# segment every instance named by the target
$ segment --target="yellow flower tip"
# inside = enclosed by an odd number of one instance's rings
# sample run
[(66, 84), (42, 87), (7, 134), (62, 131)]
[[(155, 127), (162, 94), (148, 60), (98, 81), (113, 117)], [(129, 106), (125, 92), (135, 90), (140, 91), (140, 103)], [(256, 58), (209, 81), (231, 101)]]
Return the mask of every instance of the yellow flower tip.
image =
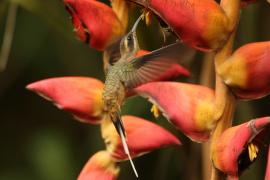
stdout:
[(256, 145), (252, 143), (251, 142), (248, 146), (248, 150), (249, 156), (250, 161), (253, 162), (256, 158), (259, 150), (257, 145)]
[(122, 29), (121, 27), (122, 32), (120, 33), (124, 33), (126, 30), (128, 25), (128, 21), (129, 15), (128, 16), (129, 10), (129, 6), (127, 2), (123, 0), (111, 0), (111, 5), (114, 12), (117, 16), (121, 23), (123, 27)]
[(158, 105), (153, 104), (150, 111), (152, 112), (155, 118), (158, 118), (160, 115), (160, 111), (158, 107), (156, 106)]
[(116, 150), (118, 143), (119, 137), (115, 128), (109, 116), (105, 116), (103, 120), (102, 119), (101, 127), (101, 131), (102, 137), (104, 141), (106, 146), (106, 150), (111, 153), (112, 153)]
[(151, 20), (152, 14), (149, 10), (145, 9), (144, 8), (143, 13), (145, 20), (146, 25), (149, 26), (151, 22)]
[(96, 179), (102, 179), (100, 180), (109, 179), (115, 179), (117, 178), (120, 171), (120, 168), (112, 157), (110, 153), (106, 151), (99, 151), (91, 157), (85, 165), (78, 178), (77, 179), (77, 180)]

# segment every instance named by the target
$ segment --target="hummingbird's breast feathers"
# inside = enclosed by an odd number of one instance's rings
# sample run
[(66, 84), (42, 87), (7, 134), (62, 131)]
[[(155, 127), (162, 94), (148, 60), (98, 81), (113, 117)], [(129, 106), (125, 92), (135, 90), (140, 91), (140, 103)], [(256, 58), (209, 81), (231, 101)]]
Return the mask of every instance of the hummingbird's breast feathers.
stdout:
[(104, 107), (105, 111), (112, 112), (119, 110), (119, 109), (123, 102), (125, 97), (125, 88), (120, 78), (121, 72), (119, 72), (119, 68), (116, 67), (118, 66), (112, 66), (107, 75), (103, 92), (103, 99)]

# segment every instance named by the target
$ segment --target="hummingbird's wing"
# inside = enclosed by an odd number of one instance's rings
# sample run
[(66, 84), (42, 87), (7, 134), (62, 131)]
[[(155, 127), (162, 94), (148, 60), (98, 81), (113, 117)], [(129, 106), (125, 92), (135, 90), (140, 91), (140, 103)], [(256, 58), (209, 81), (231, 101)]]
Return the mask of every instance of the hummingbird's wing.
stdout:
[(177, 42), (164, 47), (151, 52), (152, 53), (131, 60), (131, 65), (129, 65), (130, 69), (124, 72), (123, 80), (126, 87), (130, 89), (138, 86), (145, 83), (157, 80), (164, 73), (174, 64), (178, 62), (181, 65), (185, 67), (189, 64), (195, 53), (195, 51), (179, 42)]

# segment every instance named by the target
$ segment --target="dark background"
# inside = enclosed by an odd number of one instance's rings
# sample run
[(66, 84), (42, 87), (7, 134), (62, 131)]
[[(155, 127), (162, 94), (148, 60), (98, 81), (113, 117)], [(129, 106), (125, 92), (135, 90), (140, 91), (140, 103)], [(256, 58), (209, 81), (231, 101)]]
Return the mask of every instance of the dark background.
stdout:
[[(102, 68), (102, 53), (90, 48), (86, 45), (76, 40), (72, 31), (71, 21), (60, 0), (21, 0), (18, 11), (15, 34), (10, 56), (6, 70), (0, 74), (0, 180), (72, 180), (76, 178), (86, 161), (97, 151), (105, 148), (101, 138), (99, 126), (90, 126), (77, 122), (67, 113), (59, 110), (49, 102), (26, 90), (25, 86), (31, 82), (52, 77), (65, 76), (89, 76), (104, 80)], [(170, 130), (180, 138), (184, 145), (180, 147), (172, 147), (159, 150), (135, 159), (135, 163), (141, 178), (161, 180), (170, 179), (202, 179), (200, 164), (201, 160), (200, 149), (201, 145), (193, 143), (176, 130), (163, 118), (156, 119), (149, 113), (151, 105), (141, 98), (136, 97), (127, 101), (123, 109), (124, 114), (133, 114), (154, 121)], [(236, 42), (236, 48), (249, 42), (270, 40), (270, 5), (263, 1), (258, 4), (249, 6), (243, 10)], [(256, 117), (270, 116), (270, 100), (269, 96), (262, 99), (249, 102), (239, 102), (234, 123), (237, 124)], [(161, 34), (157, 34), (155, 21), (148, 30), (143, 24), (139, 29), (140, 43), (143, 48), (152, 49), (159, 47), (162, 40)], [(242, 179), (263, 179), (266, 165), (266, 147), (255, 163), (243, 174)], [(0, 5), (0, 42), (2, 42), (7, 10), (8, 1), (1, 0)], [(192, 67), (192, 77), (186, 81), (198, 83), (202, 56), (198, 55)], [(129, 163), (124, 161), (121, 165), (120, 179), (135, 179)], [(134, 22), (134, 12), (130, 19)]]

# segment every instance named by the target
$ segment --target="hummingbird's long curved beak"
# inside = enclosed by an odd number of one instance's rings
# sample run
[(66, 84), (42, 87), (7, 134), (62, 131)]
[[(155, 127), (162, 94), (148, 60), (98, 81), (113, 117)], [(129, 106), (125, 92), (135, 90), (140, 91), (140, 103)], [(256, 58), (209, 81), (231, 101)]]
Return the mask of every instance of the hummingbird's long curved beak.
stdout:
[(142, 14), (136, 21), (133, 26), (130, 32), (133, 32), (131, 33), (135, 32), (140, 21), (144, 18), (144, 14)]

